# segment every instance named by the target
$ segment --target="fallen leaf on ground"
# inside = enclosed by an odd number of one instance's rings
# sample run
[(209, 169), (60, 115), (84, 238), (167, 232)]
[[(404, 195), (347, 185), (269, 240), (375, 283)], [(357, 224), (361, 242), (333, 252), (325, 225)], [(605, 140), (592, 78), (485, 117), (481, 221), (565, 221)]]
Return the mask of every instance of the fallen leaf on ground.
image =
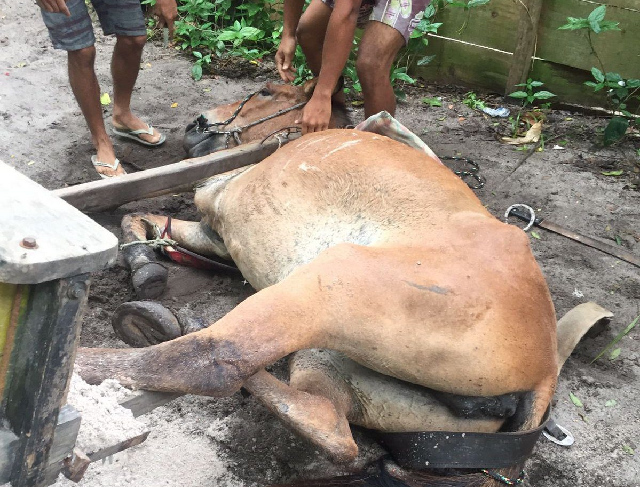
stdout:
[(518, 137), (514, 138), (508, 137), (503, 137), (502, 140), (505, 143), (511, 145), (519, 145), (538, 142), (540, 139), (542, 128), (542, 122), (538, 122), (531, 126), (531, 127), (523, 137)]
[(175, 103), (172, 103), (170, 107), (173, 108), (174, 108), (178, 107), (178, 103), (177, 102), (173, 102)]
[(35, 164), (35, 161), (34, 160), (30, 160), (27, 164), (27, 165), (31, 165)]
[(615, 360), (621, 353), (621, 348), (616, 348), (618, 349), (613, 350), (610, 355), (609, 358), (611, 360)]
[(601, 172), (602, 175), (607, 176), (619, 176), (623, 174), (623, 170), (618, 170), (614, 171), (605, 171)]
[(460, 122), (462, 122), (466, 120), (465, 117), (459, 117), (458, 120)]
[(360, 106), (364, 104), (364, 102), (360, 100), (354, 100), (353, 102), (352, 100), (352, 105), (355, 106)]
[(606, 401), (605, 406), (608, 407), (612, 407), (616, 405), (617, 403), (617, 401), (613, 399)]
[(623, 451), (628, 454), (630, 455), (634, 455), (634, 449), (633, 449), (629, 446), (625, 444), (623, 444), (622, 447)]
[(573, 404), (577, 407), (583, 408), (583, 404), (579, 398), (575, 396), (571, 391), (569, 394), (569, 396)]
[(100, 97), (100, 103), (105, 106), (110, 104), (111, 102), (110, 96), (109, 93), (103, 93)]
[(540, 235), (536, 232), (535, 231), (531, 231), (530, 233), (533, 238), (541, 240), (539, 239), (541, 239)]
[(21, 68), (26, 66), (28, 64), (25, 62), (20, 62), (18, 63), (13, 67), (17, 68)]
[(204, 87), (203, 92), (211, 92), (211, 88), (205, 88)]

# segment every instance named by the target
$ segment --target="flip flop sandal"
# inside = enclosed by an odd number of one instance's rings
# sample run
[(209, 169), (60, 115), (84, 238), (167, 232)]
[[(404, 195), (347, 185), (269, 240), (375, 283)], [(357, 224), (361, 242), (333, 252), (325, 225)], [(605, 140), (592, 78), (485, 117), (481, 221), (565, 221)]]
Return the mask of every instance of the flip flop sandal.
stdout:
[(120, 129), (114, 126), (113, 126), (112, 130), (115, 135), (125, 138), (133, 140), (145, 146), (152, 147), (160, 146), (165, 142), (166, 138), (165, 134), (160, 134), (160, 138), (157, 142), (153, 143), (146, 141), (139, 136), (142, 135), (154, 135), (153, 128), (149, 123), (146, 129), (133, 130), (125, 129)]
[[(98, 161), (96, 155), (92, 155), (91, 158), (92, 165), (97, 168), (98, 167), (106, 167), (115, 171), (116, 171), (119, 165), (120, 165), (120, 161), (116, 158), (114, 164), (112, 165)], [(116, 175), (117, 174), (112, 175), (108, 175), (101, 173), (97, 173), (102, 177), (100, 178), (106, 179), (118, 176), (122, 174)]]

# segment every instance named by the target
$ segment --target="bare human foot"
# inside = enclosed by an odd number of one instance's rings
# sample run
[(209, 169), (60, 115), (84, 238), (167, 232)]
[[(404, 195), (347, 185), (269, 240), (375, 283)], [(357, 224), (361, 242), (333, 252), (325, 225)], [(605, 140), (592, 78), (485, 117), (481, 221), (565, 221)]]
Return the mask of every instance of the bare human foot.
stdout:
[[(111, 165), (115, 163), (116, 158), (113, 146), (109, 138), (105, 133), (104, 139), (98, 140), (93, 138), (93, 144), (97, 151), (96, 160), (103, 163)], [(95, 166), (95, 170), (99, 173), (108, 176), (117, 176), (127, 174), (122, 167), (122, 165), (118, 165), (115, 171), (110, 168), (102, 166)]]
[[(114, 112), (112, 119), (113, 126), (118, 129), (123, 130), (123, 129), (130, 130), (144, 130), (148, 129), (148, 125), (130, 112), (116, 115)], [(140, 134), (139, 137), (143, 140), (149, 143), (156, 144), (161, 138), (161, 134), (153, 127), (153, 135), (145, 134)]]

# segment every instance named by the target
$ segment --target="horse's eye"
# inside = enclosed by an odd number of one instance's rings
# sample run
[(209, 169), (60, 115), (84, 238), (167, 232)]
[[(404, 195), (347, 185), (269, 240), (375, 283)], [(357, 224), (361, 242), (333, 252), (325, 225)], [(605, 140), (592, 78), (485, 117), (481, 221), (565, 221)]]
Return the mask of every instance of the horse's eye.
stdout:
[(272, 96), (272, 94), (267, 88), (264, 88), (258, 93), (262, 96), (267, 97)]

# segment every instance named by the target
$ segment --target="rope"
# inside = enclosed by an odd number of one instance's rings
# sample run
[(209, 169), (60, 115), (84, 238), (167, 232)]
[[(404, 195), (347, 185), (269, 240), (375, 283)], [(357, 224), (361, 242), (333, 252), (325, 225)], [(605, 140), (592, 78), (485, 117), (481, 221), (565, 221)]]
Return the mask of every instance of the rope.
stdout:
[(525, 472), (521, 471), (518, 478), (514, 479), (508, 478), (497, 472), (493, 472), (487, 469), (483, 469), (480, 471), (495, 480), (509, 486), (521, 485), (524, 482)]
[(534, 225), (536, 218), (535, 212), (533, 208), (527, 205), (523, 204), (512, 204), (506, 211), (504, 216), (506, 224), (508, 222), (508, 218), (512, 209), (518, 208), (522, 208), (529, 212), (530, 216), (529, 223), (522, 230), (526, 232)]
[(140, 245), (147, 245), (153, 249), (157, 249), (168, 246), (175, 246), (179, 244), (175, 240), (167, 238), (154, 238), (156, 239), (144, 240), (139, 240), (126, 243), (120, 245), (120, 250), (131, 246)]
[(476, 180), (478, 184), (473, 186), (468, 183), (468, 186), (472, 189), (479, 189), (483, 188), (485, 184), (485, 180), (480, 176), (479, 172), (480, 168), (478, 164), (474, 161), (470, 159), (462, 157), (452, 156), (445, 156), (440, 159), (449, 160), (459, 161), (463, 161), (473, 167), (468, 171), (463, 171), (451, 170), (462, 179), (468, 176)]

